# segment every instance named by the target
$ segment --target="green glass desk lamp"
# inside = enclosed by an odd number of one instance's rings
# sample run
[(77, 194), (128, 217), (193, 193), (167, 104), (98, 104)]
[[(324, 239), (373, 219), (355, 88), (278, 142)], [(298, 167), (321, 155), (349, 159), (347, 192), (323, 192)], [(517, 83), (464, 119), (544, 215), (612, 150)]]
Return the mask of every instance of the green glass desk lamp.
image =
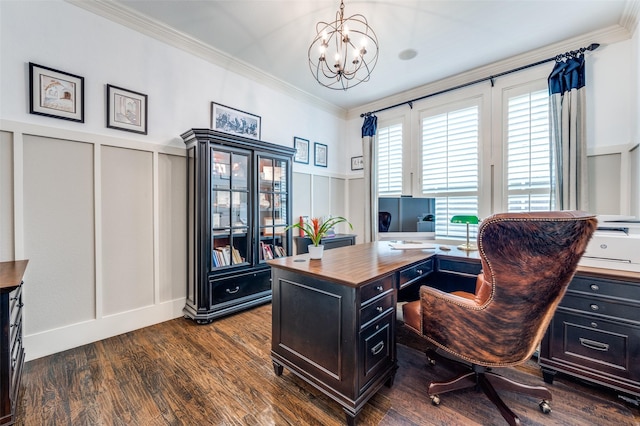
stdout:
[(477, 216), (471, 215), (456, 215), (451, 218), (451, 223), (466, 223), (467, 233), (467, 239), (466, 244), (462, 244), (457, 247), (462, 250), (471, 251), (478, 250), (476, 243), (470, 243), (469, 232), (469, 224), (478, 224), (479, 220)]

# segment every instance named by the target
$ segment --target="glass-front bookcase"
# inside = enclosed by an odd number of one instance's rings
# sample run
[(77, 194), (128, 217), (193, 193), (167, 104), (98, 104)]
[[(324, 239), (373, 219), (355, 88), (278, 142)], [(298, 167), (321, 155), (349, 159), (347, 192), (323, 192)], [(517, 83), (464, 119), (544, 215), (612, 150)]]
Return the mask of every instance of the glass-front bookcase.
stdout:
[(181, 135), (187, 147), (187, 299), (184, 310), (185, 316), (199, 323), (209, 323), (215, 319), (271, 300), (270, 268), (265, 261), (273, 258), (292, 255), (292, 230), (284, 230), (291, 222), (291, 163), (294, 149), (270, 143), (206, 129), (193, 129)]

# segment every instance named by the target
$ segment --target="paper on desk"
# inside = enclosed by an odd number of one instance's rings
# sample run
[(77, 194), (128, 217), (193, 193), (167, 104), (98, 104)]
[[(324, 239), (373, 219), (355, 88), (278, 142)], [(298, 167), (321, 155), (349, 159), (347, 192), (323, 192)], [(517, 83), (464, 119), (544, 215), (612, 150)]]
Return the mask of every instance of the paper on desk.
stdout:
[(401, 243), (389, 243), (390, 247), (394, 249), (402, 250), (411, 249), (435, 249), (436, 247), (435, 245), (430, 243), (414, 242), (403, 242)]

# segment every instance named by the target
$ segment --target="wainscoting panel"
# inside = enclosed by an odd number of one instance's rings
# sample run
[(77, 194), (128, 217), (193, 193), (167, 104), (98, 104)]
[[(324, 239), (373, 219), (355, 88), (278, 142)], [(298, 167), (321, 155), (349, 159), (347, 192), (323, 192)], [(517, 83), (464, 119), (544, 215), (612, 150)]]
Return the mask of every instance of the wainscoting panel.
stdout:
[(14, 230), (13, 207), (13, 187), (14, 183), (13, 176), (13, 145), (12, 134), (8, 132), (0, 132), (0, 201), (0, 234), (0, 261), (14, 260)]
[(154, 304), (153, 219), (153, 153), (107, 146), (103, 146), (101, 151), (102, 213), (102, 278), (103, 312), (106, 316)]
[(158, 178), (159, 194), (158, 208), (159, 224), (159, 302), (165, 302), (185, 297), (186, 291), (186, 267), (187, 263), (186, 224), (185, 208), (186, 204), (186, 161), (184, 157), (174, 155), (158, 154), (159, 174)]
[(95, 291), (94, 178), (94, 146), (88, 143), (38, 136), (25, 135), (23, 139), (24, 147), (23, 185), (24, 209), (24, 257), (30, 260), (25, 276), (24, 299), (25, 307), (25, 335), (35, 334), (76, 323), (92, 320), (96, 318)]

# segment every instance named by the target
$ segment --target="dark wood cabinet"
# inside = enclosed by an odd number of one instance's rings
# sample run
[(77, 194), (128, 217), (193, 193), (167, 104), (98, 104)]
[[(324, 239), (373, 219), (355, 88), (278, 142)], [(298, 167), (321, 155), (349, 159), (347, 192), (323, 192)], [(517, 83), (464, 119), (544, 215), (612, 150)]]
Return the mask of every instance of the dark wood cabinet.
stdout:
[(295, 149), (288, 147), (206, 129), (192, 129), (181, 135), (187, 147), (187, 294), (184, 315), (200, 323), (208, 323), (215, 319), (271, 300), (270, 270), (265, 260), (292, 254), (292, 231), (284, 229), (291, 223), (291, 162)]
[(556, 373), (560, 372), (612, 388), (631, 398), (636, 404), (640, 402), (640, 273), (612, 274), (591, 271), (582, 269), (575, 276), (558, 308), (542, 342), (539, 360), (545, 382), (552, 383)]
[(22, 328), (22, 281), (28, 260), (0, 262), (0, 425), (12, 425), (15, 421), (15, 415), (25, 354), (22, 342), (23, 333)]
[[(335, 234), (335, 236), (328, 238), (322, 238), (320, 244), (324, 245), (324, 249), (327, 250), (336, 248), (355, 244), (356, 236), (355, 234)], [(301, 254), (308, 253), (308, 248), (312, 243), (311, 239), (307, 237), (293, 237), (296, 244), (296, 254)]]

